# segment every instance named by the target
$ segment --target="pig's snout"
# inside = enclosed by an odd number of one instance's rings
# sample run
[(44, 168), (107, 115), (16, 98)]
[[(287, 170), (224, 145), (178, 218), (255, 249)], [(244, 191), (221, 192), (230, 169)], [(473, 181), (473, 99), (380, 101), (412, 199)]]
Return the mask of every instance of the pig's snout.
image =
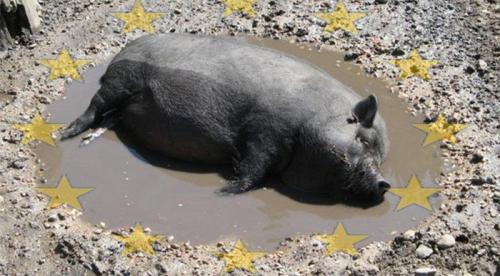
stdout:
[(377, 182), (377, 186), (381, 195), (384, 195), (391, 187), (390, 183), (386, 180), (382, 178), (380, 178)]
[(391, 188), (390, 183), (382, 176), (378, 167), (375, 162), (369, 158), (365, 158), (354, 166), (353, 169), (347, 172), (347, 176), (345, 189), (343, 191), (345, 200), (351, 200), (378, 203), (383, 202), (385, 193)]

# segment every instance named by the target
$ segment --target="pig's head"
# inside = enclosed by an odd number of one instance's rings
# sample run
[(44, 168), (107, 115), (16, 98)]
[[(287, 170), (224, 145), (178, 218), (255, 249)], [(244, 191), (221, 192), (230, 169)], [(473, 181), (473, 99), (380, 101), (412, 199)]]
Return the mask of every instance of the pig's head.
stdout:
[(316, 118), (301, 129), (299, 137), (299, 142), (291, 162), (283, 176), (285, 181), (302, 190), (316, 192), (333, 196), (339, 200), (353, 203), (358, 202), (365, 204), (377, 204), (383, 201), (385, 192), (390, 188), (390, 184), (380, 174), (379, 167), (388, 152), (388, 143), (384, 121), (378, 114), (376, 96), (371, 95), (356, 104), (349, 114), (340, 115), (323, 118)]
[(377, 101), (375, 95), (371, 95), (356, 104), (352, 110), (352, 118), (348, 118), (346, 122), (348, 126), (344, 127), (345, 134), (337, 135), (333, 134), (332, 139), (337, 149), (336, 155), (343, 154), (341, 170), (336, 173), (331, 174), (332, 178), (328, 181), (341, 181), (340, 192), (343, 198), (349, 200), (373, 201), (378, 202), (382, 201), (385, 193), (391, 186), (380, 174), (379, 167), (385, 158), (388, 150), (388, 143), (384, 120), (378, 115), (377, 108)]

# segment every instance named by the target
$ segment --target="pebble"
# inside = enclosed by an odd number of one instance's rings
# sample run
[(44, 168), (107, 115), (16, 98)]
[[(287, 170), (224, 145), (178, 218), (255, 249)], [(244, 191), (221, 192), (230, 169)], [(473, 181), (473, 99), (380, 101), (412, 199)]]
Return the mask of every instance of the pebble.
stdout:
[(455, 244), (455, 239), (452, 235), (446, 234), (442, 236), (441, 236), (439, 240), (437, 241), (437, 245), (439, 249), (446, 249), (454, 246)]
[(4, 202), (4, 198), (0, 195), (0, 203), (3, 203)]
[(477, 255), (480, 256), (484, 255), (486, 253), (486, 249), (483, 248), (483, 249), (478, 250)]
[(478, 62), (478, 67), (479, 69), (484, 71), (487, 70), (488, 66), (488, 65), (485, 61), (480, 59)]
[(351, 51), (350, 51), (346, 53), (344, 57), (344, 61), (352, 61), (358, 58), (359, 57), (359, 53)]
[(155, 266), (155, 268), (159, 271), (163, 273), (167, 273), (168, 271), (167, 266), (163, 263), (156, 263)]
[(421, 267), (416, 270), (414, 275), (417, 276), (432, 276), (436, 274), (436, 269), (427, 267)]
[(416, 250), (416, 254), (418, 258), (424, 259), (429, 257), (433, 252), (434, 251), (430, 248), (424, 245), (420, 245)]
[(476, 164), (482, 162), (483, 162), (484, 157), (480, 154), (478, 153), (474, 153), (470, 161), (471, 163)]
[(48, 222), (53, 222), (57, 221), (58, 217), (56, 214), (51, 214), (48, 218)]
[(415, 238), (415, 234), (416, 234), (414, 230), (408, 230), (403, 234), (403, 238), (406, 240), (413, 240)]

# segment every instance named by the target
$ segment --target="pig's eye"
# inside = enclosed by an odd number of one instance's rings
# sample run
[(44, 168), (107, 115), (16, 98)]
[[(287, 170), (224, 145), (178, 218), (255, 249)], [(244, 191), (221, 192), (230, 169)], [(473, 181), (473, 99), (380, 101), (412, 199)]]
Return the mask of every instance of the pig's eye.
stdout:
[(365, 146), (369, 146), (369, 141), (366, 139), (362, 137), (358, 136), (357, 139)]

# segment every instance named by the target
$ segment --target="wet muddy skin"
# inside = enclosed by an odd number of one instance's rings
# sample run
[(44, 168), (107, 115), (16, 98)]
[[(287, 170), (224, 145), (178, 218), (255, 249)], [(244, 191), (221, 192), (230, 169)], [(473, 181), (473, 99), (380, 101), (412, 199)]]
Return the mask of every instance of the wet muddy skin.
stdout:
[[(57, 141), (57, 147), (41, 144), (36, 149), (44, 169), (40, 177), (47, 180), (42, 186), (56, 186), (61, 176), (66, 175), (74, 187), (92, 187), (92, 191), (79, 198), (83, 208), (83, 219), (94, 223), (105, 222), (107, 228), (127, 227), (139, 222), (157, 234), (173, 235), (177, 241), (189, 241), (193, 244), (208, 243), (239, 238), (249, 244), (249, 248), (267, 250), (275, 248), (285, 237), (301, 234), (320, 233), (331, 233), (338, 222), (342, 222), (349, 233), (370, 235), (357, 245), (362, 246), (374, 240), (388, 240), (393, 232), (412, 228), (430, 212), (418, 206), (409, 206), (399, 211), (395, 211), (399, 198), (387, 192), (385, 202), (373, 207), (363, 208), (333, 203), (329, 200), (307, 195), (285, 188), (274, 179), (265, 180), (266, 188), (235, 196), (221, 197), (213, 192), (224, 185), (224, 178), (232, 175), (230, 168), (200, 166), (171, 160), (144, 150), (128, 141), (126, 134), (108, 130), (103, 136), (83, 147), (79, 147), (80, 137), (62, 142)], [(388, 90), (384, 82), (364, 76), (354, 64), (343, 62), (343, 54), (325, 51), (319, 51), (284, 41), (250, 39), (250, 42), (261, 46), (273, 48), (306, 60), (320, 67), (361, 95), (376, 94), (379, 101), (379, 111), (385, 120), (391, 145), (388, 157), (382, 167), (382, 174), (396, 187), (405, 187), (412, 175), (416, 175), (423, 186), (436, 186), (434, 180), (439, 174), (442, 163), (437, 145), (422, 146), (426, 134), (411, 125), (422, 122), (422, 118), (414, 118), (405, 111), (405, 104)], [(66, 98), (51, 105), (47, 111), (50, 115), (50, 122), (67, 123), (79, 116), (85, 109), (99, 86), (98, 81), (106, 69), (106, 64), (85, 70), (82, 82), (71, 82), (66, 89)], [(434, 196), (429, 199), (433, 207), (438, 206), (438, 199)]]

